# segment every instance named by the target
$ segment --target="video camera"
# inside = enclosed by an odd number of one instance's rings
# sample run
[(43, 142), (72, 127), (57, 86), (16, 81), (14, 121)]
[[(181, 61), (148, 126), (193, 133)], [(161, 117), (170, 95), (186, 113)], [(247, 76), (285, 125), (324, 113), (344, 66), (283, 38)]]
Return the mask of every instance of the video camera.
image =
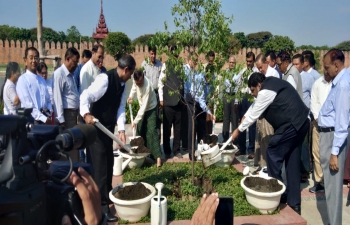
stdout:
[[(18, 109), (18, 115), (0, 116), (0, 135), (3, 135), (2, 144), (6, 147), (0, 167), (0, 224), (7, 224), (16, 225), (24, 224), (53, 225), (60, 224), (64, 214), (69, 215), (73, 224), (84, 224), (84, 215), (81, 201), (73, 185), (66, 183), (72, 172), (80, 166), (91, 173), (91, 168), (89, 164), (83, 163), (72, 163), (71, 158), (64, 152), (84, 148), (94, 142), (96, 135), (96, 131), (93, 125), (80, 124), (59, 134), (59, 127), (52, 125), (33, 125), (27, 121), (32, 121), (31, 115), (32, 109)], [(63, 158), (69, 159), (67, 161), (59, 161)]]

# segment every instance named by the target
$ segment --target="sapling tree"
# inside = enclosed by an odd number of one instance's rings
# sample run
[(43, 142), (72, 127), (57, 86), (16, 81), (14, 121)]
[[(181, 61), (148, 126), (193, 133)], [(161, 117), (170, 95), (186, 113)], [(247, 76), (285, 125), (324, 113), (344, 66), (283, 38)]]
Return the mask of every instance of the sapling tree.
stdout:
[[(218, 99), (219, 93), (219, 88), (230, 74), (222, 69), (230, 53), (227, 49), (231, 49), (232, 41), (230, 43), (231, 33), (228, 25), (232, 23), (233, 17), (225, 15), (221, 10), (221, 2), (217, 0), (179, 0), (178, 4), (174, 5), (171, 10), (176, 31), (171, 34), (168, 30), (167, 24), (165, 21), (165, 31), (161, 32), (157, 32), (150, 42), (151, 45), (157, 46), (159, 55), (165, 53), (167, 57), (165, 74), (169, 76), (171, 70), (177, 74), (184, 83), (190, 82), (192, 87), (191, 95), (201, 95), (204, 91), (203, 87), (208, 84), (212, 87), (207, 95), (206, 102), (210, 105)], [(187, 77), (184, 71), (184, 59), (177, 56), (184, 51), (191, 56), (192, 61), (199, 60), (196, 74), (193, 70)], [(192, 123), (188, 125), (192, 127), (192, 151), (190, 153), (194, 159), (195, 136), (194, 131), (195, 120), (197, 116), (195, 113), (196, 102), (194, 101), (193, 109), (188, 110)], [(216, 55), (214, 63), (209, 67), (203, 64), (205, 61), (204, 56), (210, 51), (214, 51)], [(175, 94), (180, 94), (179, 89), (184, 88), (184, 84), (176, 89), (172, 88), (169, 92), (170, 95)], [(170, 53), (168, 43), (171, 38), (171, 44), (176, 45), (177, 48)], [(192, 183), (194, 180), (194, 161), (192, 159)], [(189, 107), (186, 101), (186, 96), (180, 96), (181, 100)], [(206, 79), (198, 79), (198, 74), (201, 74)]]

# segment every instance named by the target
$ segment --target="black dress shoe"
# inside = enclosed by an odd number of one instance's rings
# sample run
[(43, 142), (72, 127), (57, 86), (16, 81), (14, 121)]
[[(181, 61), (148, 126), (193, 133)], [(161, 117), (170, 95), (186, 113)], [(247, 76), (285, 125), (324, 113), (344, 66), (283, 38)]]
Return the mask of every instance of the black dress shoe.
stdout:
[(291, 207), (294, 211), (300, 215), (301, 215), (301, 206), (300, 205), (296, 205), (298, 206)]
[(105, 213), (105, 215), (107, 222), (117, 222), (118, 220), (118, 218), (109, 212), (107, 213)]

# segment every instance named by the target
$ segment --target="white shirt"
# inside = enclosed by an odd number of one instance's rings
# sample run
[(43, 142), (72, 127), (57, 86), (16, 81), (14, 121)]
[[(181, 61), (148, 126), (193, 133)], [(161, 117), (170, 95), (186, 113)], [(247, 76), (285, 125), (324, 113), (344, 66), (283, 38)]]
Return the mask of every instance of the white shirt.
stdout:
[(242, 132), (245, 130), (255, 122), (262, 114), (274, 100), (277, 94), (276, 92), (269, 90), (264, 89), (264, 90), (259, 91), (257, 97), (244, 116), (245, 116), (245, 118), (241, 124), (239, 125), (238, 129)]
[(47, 78), (46, 81), (47, 89), (50, 96), (50, 100), (53, 107), (54, 104), (53, 97), (53, 79)]
[[(236, 78), (237, 84), (237, 85), (241, 85), (246, 86), (249, 84), (242, 84), (242, 80), (243, 78), (242, 76), (247, 69), (247, 67), (246, 67), (240, 71)], [(247, 87), (243, 88), (241, 90), (242, 93), (250, 93), (250, 89)], [(252, 69), (252, 73), (250, 74), (249, 74), (248, 79), (249, 81), (249, 79), (251, 75), (251, 74), (255, 72), (259, 72), (259, 71), (255, 66)]]
[[(100, 73), (102, 74), (97, 75), (93, 83), (85, 90), (84, 90), (80, 96), (80, 115), (83, 117), (85, 114), (90, 112), (89, 107), (90, 109), (90, 104), (97, 101), (106, 93), (108, 86), (108, 78), (107, 74), (103, 73)], [(125, 87), (121, 98), (121, 100), (120, 105), (118, 109), (116, 117), (117, 121), (118, 131), (123, 130), (125, 130), (125, 123), (126, 119), (125, 114), (125, 110), (126, 100), (125, 95), (126, 89)], [(126, 84), (122, 83), (122, 86)]]
[(310, 74), (312, 74), (310, 75), (314, 78), (314, 82), (315, 81), (321, 77), (322, 76), (318, 73), (319, 72), (311, 67), (308, 71), (305, 71)]
[[(239, 88), (241, 88), (240, 91), (243, 93), (250, 93), (250, 90), (247, 83), (246, 84), (242, 84), (243, 78), (242, 76), (247, 69), (247, 67), (246, 67), (242, 69), (236, 77), (235, 75), (233, 79), (237, 82), (236, 83), (237, 85), (235, 89), (235, 92), (238, 92), (239, 90)], [(249, 73), (248, 79), (248, 81), (251, 75), (251, 74), (255, 72), (259, 72), (259, 71), (255, 66), (252, 68), (252, 72), (250, 75)], [(235, 104), (237, 104), (239, 103), (238, 99), (235, 99)], [(241, 85), (243, 87), (240, 87)]]
[(142, 61), (141, 67), (143, 67), (145, 71), (145, 77), (147, 77), (153, 88), (153, 89), (157, 89), (158, 87), (158, 82), (162, 66), (162, 63), (157, 59), (155, 59), (155, 64), (153, 65), (150, 61), (149, 59)]
[(54, 73), (54, 90), (53, 88), (56, 116), (57, 120), (61, 123), (65, 123), (64, 113), (64, 109), (79, 109), (79, 95), (77, 87), (74, 80), (73, 73), (70, 73), (64, 63), (62, 66), (57, 69)]
[(163, 101), (163, 89), (164, 85), (163, 80), (166, 76), (165, 72), (164, 72), (166, 68), (166, 64), (164, 62), (161, 69), (161, 71), (158, 82), (158, 89), (159, 101)]
[(7, 79), (5, 85), (3, 89), (3, 94), (4, 110), (4, 115), (16, 115), (16, 109), (18, 108), (19, 104), (18, 105), (14, 105), (14, 102), (17, 95), (16, 90), (16, 86), (11, 80)]
[(135, 92), (137, 95), (138, 102), (140, 106), (137, 115), (134, 120), (134, 124), (138, 124), (138, 123), (143, 117), (145, 112), (155, 108), (157, 106), (157, 102), (156, 95), (153, 88), (151, 82), (146, 78), (148, 77), (144, 77), (144, 83), (142, 87), (141, 88), (136, 85), (134, 80), (133, 79), (133, 83), (129, 96), (129, 98), (133, 99)]
[(20, 76), (16, 86), (16, 91), (21, 102), (21, 106), (24, 108), (32, 108), (33, 110), (31, 114), (34, 120), (41, 121), (45, 124), (47, 117), (40, 112), (41, 109), (46, 108), (52, 112), (52, 107), (49, 94), (46, 85), (46, 81), (39, 75), (33, 73), (28, 70), (25, 71), (27, 72)]
[(323, 76), (321, 77), (315, 81), (312, 87), (311, 93), (310, 110), (314, 117), (314, 119), (317, 119), (322, 106), (326, 99), (330, 91), (332, 86), (332, 82), (327, 82), (324, 78)]
[(280, 78), (280, 77), (277, 70), (268, 65), (267, 71), (266, 72), (265, 77), (270, 77), (270, 76), (278, 78)]
[(91, 59), (89, 61), (85, 63), (80, 72), (80, 87), (81, 93), (90, 86), (95, 79), (98, 74), (100, 73), (98, 67), (93, 63)]

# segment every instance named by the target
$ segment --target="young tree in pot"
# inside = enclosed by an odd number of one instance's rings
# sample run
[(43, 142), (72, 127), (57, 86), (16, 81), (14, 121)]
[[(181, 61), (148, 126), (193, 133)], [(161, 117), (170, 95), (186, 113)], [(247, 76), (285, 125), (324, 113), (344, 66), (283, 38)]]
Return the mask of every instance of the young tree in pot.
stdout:
[[(213, 85), (206, 100), (208, 104), (215, 99), (218, 99), (218, 87), (223, 85), (223, 81), (227, 78), (229, 74), (221, 70), (231, 52), (230, 43), (231, 32), (228, 25), (232, 22), (233, 16), (227, 17), (221, 10), (221, 3), (217, 0), (179, 0), (179, 3), (172, 7), (172, 14), (174, 17), (174, 22), (176, 31), (171, 35), (167, 28), (167, 23), (165, 22), (165, 32), (157, 32), (150, 42), (151, 45), (158, 47), (158, 54), (166, 53), (167, 57), (166, 68), (165, 72), (168, 77), (171, 71), (177, 73), (183, 82), (181, 87), (173, 88), (169, 88), (169, 95), (175, 94), (180, 95), (179, 89), (184, 88), (184, 83), (189, 82), (193, 86), (191, 94), (201, 95), (204, 90), (200, 86), (207, 84)], [(192, 61), (198, 56), (201, 62), (204, 55), (211, 51), (216, 52), (215, 60), (211, 67), (206, 67), (199, 62), (197, 72), (206, 78), (200, 81), (206, 84), (199, 84), (194, 81), (198, 81), (195, 73), (191, 73), (187, 78), (184, 71), (184, 59), (177, 56), (185, 50), (193, 56)], [(195, 120), (200, 114), (195, 115), (196, 101), (190, 108), (185, 96), (180, 96), (181, 100), (186, 104), (192, 121), (189, 125), (192, 126), (192, 152), (189, 153), (194, 157), (194, 132)], [(168, 47), (169, 40), (171, 40), (171, 44), (177, 47), (176, 49), (172, 48), (171, 51)], [(192, 183), (194, 180), (194, 171), (193, 173), (194, 163), (192, 159)], [(171, 68), (167, 67), (171, 64)]]

